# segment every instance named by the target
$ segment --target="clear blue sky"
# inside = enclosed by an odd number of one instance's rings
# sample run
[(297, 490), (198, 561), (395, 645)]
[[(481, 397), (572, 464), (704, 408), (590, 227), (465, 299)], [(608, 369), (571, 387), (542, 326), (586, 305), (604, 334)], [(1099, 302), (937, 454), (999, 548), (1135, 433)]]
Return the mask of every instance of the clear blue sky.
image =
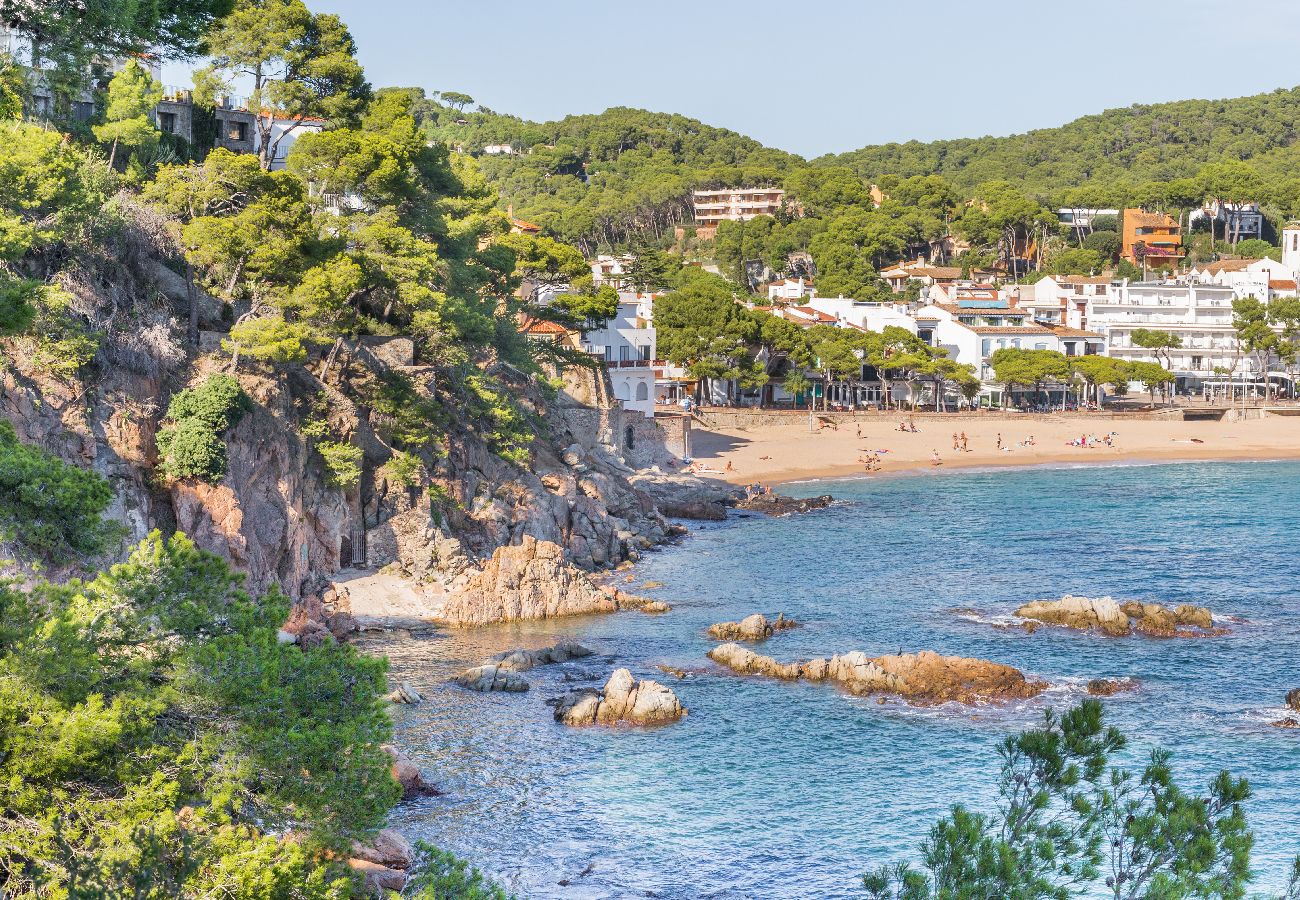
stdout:
[[(1300, 84), (1294, 41), (1300, 33), (1300, 3), (1295, 0), (943, 0), (652, 0), (306, 0), (311, 9), (337, 13), (350, 25), (371, 83), (463, 91), (495, 110), (541, 121), (623, 105), (683, 113), (810, 157), (888, 141), (1006, 134), (1063, 123), (1082, 115), (1139, 102), (1240, 96)], [(186, 69), (168, 67), (167, 82), (187, 84)]]

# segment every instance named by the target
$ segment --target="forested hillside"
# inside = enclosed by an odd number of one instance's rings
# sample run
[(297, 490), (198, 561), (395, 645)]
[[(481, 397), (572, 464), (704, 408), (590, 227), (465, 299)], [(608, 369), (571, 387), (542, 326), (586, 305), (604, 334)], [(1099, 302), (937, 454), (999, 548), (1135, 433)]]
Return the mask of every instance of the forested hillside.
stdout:
[(1014, 136), (883, 144), (815, 160), (817, 165), (846, 165), (863, 178), (873, 181), (887, 175), (941, 174), (959, 188), (969, 189), (992, 179), (1013, 179), (1031, 194), (1044, 199), (1058, 198), (1086, 181), (1095, 181), (1107, 186), (1136, 186), (1145, 181), (1166, 181), (1194, 176), (1205, 163), (1233, 160), (1250, 160), (1262, 176), (1293, 181), (1300, 152), (1295, 146), (1300, 115), (1300, 87), (1265, 94), (1224, 100), (1191, 100), (1123, 108), (1083, 117), (1060, 127), (1040, 129)]

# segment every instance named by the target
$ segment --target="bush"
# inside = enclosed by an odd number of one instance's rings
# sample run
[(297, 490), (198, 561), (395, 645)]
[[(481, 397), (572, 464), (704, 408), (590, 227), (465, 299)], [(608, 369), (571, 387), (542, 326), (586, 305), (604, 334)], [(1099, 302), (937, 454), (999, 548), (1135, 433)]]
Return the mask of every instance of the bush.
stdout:
[(38, 448), (20, 443), (12, 424), (0, 419), (0, 534), (48, 562), (63, 563), (77, 556), (89, 556), (102, 552), (119, 530), (101, 518), (113, 496), (109, 483), (96, 472), (71, 465)]
[(415, 455), (400, 451), (396, 451), (383, 470), (388, 478), (395, 483), (407, 488), (415, 487), (419, 482), (423, 467), (421, 460)]
[(161, 460), (159, 469), (171, 478), (196, 478), (215, 483), (225, 476), (227, 464), (226, 446), (220, 435), (237, 423), (251, 406), (251, 401), (232, 375), (211, 375), (199, 388), (182, 390), (173, 396), (168, 406), (167, 417), (173, 421), (159, 432), (157, 442)]
[(1119, 234), (1113, 231), (1095, 231), (1085, 237), (1082, 243), (1084, 249), (1096, 252), (1106, 261), (1111, 261), (1116, 257), (1122, 248), (1122, 240)]
[(1280, 261), (1281, 257), (1281, 249), (1265, 240), (1254, 238), (1239, 241), (1234, 250), (1235, 254), (1244, 258), (1270, 258)]
[(338, 441), (321, 441), (315, 446), (325, 462), (327, 474), (327, 482), (332, 486), (343, 490), (359, 483), (362, 472), (360, 463), (363, 457), (363, 450), (349, 443)]

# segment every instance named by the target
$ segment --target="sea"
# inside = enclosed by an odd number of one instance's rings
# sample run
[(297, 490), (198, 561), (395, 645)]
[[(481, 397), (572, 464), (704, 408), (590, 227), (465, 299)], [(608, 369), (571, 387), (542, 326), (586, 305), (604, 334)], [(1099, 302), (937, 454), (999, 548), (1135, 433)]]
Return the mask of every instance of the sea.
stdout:
[[(1249, 779), (1254, 792), (1245, 809), (1256, 836), (1253, 890), (1281, 892), (1300, 843), (1300, 731), (1269, 726), (1287, 714), (1283, 696), (1300, 684), (1300, 463), (1197, 462), (932, 472), (789, 485), (786, 493), (835, 496), (828, 509), (783, 519), (739, 514), (722, 523), (694, 523), (681, 543), (647, 554), (620, 586), (672, 604), (665, 616), (635, 612), (439, 632), (423, 638), (370, 639), (390, 660), (392, 681), (409, 681), (426, 697), (421, 705), (395, 708), (397, 742), (446, 793), (399, 806), (392, 823), (410, 835), (461, 855), (521, 898), (862, 898), (861, 873), (888, 863), (915, 859), (931, 825), (955, 803), (992, 811), (1002, 739), (1084, 699), (1089, 678), (1135, 679), (1136, 690), (1104, 700), (1107, 719), (1130, 737), (1117, 764), (1138, 769), (1157, 745), (1170, 749), (1180, 785), (1197, 791), (1223, 768)], [(804, 626), (772, 637), (759, 651), (785, 661), (859, 649), (871, 655), (928, 650), (1007, 663), (1052, 684), (1038, 699), (1004, 704), (915, 708), (894, 700), (853, 697), (830, 686), (735, 676), (709, 662), (707, 626), (755, 612), (791, 616)], [(1228, 635), (1188, 639), (1114, 638), (1043, 626), (1032, 633), (1012, 625), (1018, 604), (1070, 594), (1209, 606)], [(546, 702), (575, 687), (599, 686), (616, 666), (671, 685), (690, 712), (681, 722), (658, 728), (569, 728), (556, 723)], [(527, 694), (476, 694), (448, 683), (449, 677), (503, 649), (546, 646), (572, 639), (595, 651), (592, 657), (530, 671)], [(684, 670), (684, 679), (658, 670), (659, 665)]]

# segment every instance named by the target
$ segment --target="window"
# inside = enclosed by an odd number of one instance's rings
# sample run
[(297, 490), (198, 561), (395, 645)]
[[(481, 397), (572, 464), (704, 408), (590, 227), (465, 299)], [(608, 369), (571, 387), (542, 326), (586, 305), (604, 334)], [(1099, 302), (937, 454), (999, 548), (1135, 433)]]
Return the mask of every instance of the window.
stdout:
[(643, 381), (636, 385), (636, 400), (640, 401), (644, 401), (648, 399), (649, 396), (648, 385)]
[(1203, 357), (1199, 355), (1193, 355), (1191, 358), (1191, 368), (1194, 370), (1199, 370), (1203, 368)]
[[(1036, 350), (1046, 350), (1048, 345), (1044, 342), (1035, 343), (1034, 348)], [(1071, 347), (1074, 345), (1068, 345)]]
[(651, 349), (649, 345), (644, 345), (639, 348), (639, 358), (643, 361), (651, 361)]
[(234, 142), (247, 142), (248, 138), (248, 126), (246, 122), (236, 121), (228, 121), (226, 124), (226, 140)]
[(158, 114), (159, 122), (159, 129), (163, 132), (173, 134), (177, 134), (177, 114), (173, 112), (161, 112)]
[(981, 343), (981, 355), (985, 357), (989, 356), (992, 352), (992, 339), (983, 339)]
[(631, 358), (631, 352), (632, 348), (625, 344), (619, 347), (619, 357), (620, 361), (629, 361)]

